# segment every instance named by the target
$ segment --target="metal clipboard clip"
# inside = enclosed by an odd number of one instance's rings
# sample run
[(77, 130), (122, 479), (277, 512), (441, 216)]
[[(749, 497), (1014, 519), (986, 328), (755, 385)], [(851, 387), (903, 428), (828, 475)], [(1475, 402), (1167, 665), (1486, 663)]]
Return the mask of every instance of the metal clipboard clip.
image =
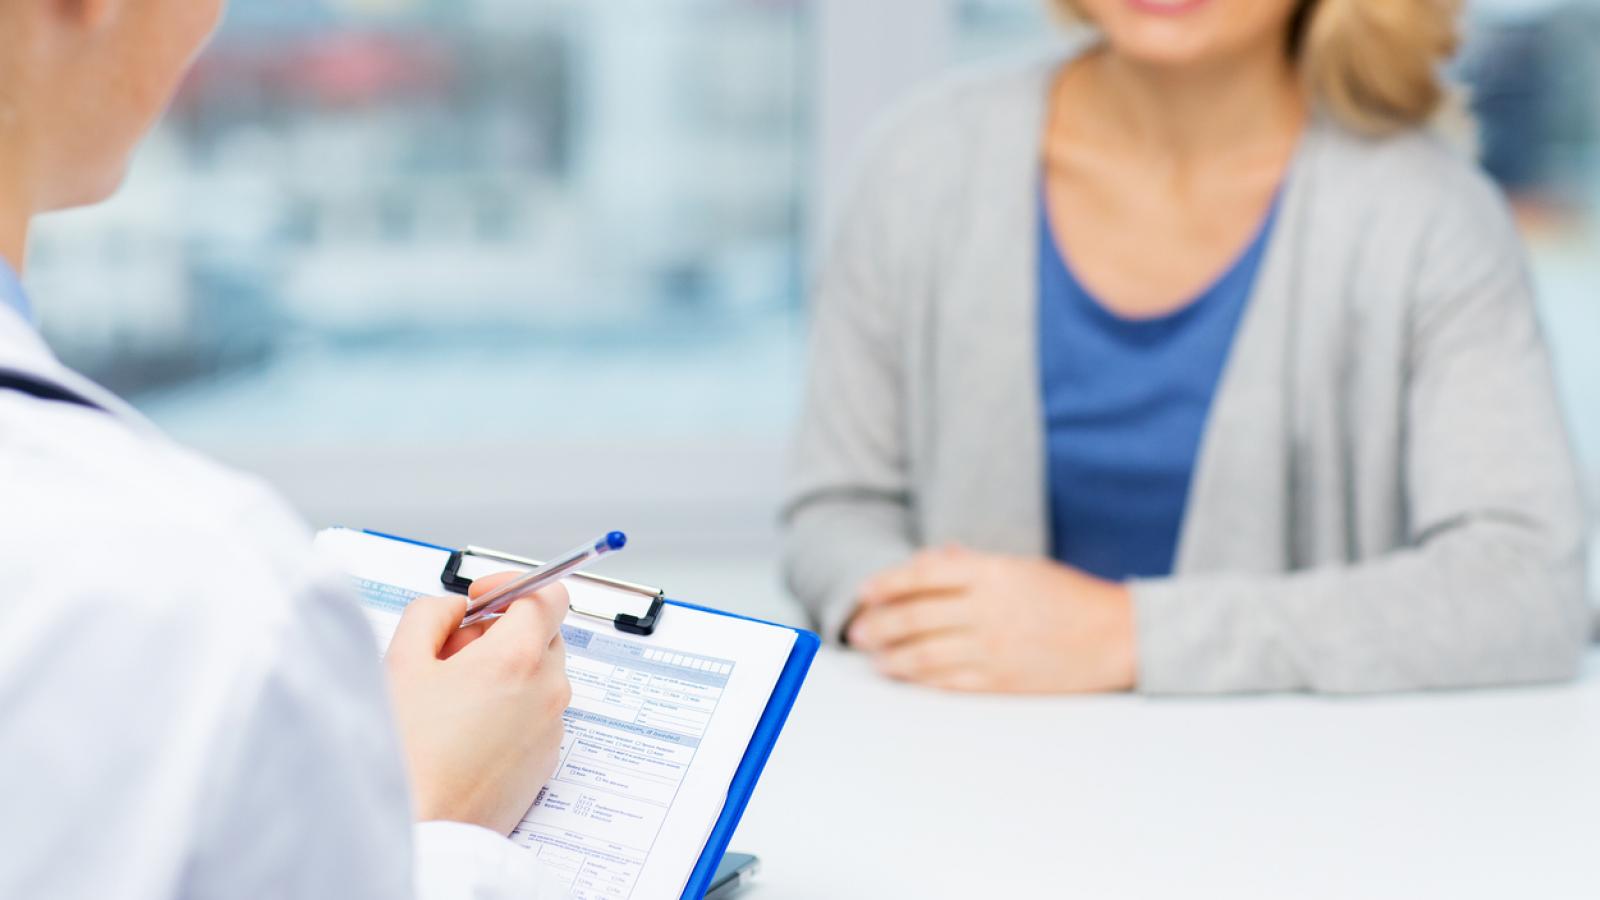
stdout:
[[(581, 609), (569, 603), (569, 610), (574, 614), (611, 623), (618, 631), (643, 636), (652, 636), (664, 609), (665, 595), (662, 590), (617, 579), (580, 572), (568, 577), (610, 589), (639, 595), (650, 599), (648, 610), (640, 616), (624, 613), (610, 614)], [(441, 573), (440, 581), (447, 590), (464, 595), (468, 593), (473, 580), (460, 575), (460, 569), (467, 556), (532, 568), (543, 565), (541, 561), (470, 545), (464, 549), (452, 551)]]

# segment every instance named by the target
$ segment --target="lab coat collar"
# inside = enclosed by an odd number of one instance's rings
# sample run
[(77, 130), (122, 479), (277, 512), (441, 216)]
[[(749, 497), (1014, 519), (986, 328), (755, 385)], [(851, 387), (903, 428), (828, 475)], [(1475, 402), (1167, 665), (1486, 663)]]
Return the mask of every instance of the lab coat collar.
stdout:
[(32, 376), (56, 385), (78, 395), (137, 429), (154, 433), (158, 431), (152, 423), (113, 393), (65, 366), (55, 357), (43, 340), (21, 313), (8, 304), (0, 304), (0, 367)]

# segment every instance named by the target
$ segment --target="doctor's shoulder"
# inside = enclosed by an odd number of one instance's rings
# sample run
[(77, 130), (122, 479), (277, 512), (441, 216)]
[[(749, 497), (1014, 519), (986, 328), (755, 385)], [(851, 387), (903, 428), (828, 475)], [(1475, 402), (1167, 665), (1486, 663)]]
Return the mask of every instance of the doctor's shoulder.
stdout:
[(339, 592), (310, 551), (310, 531), (267, 486), (257, 479), (231, 471), (158, 434), (134, 427), (97, 411), (15, 397), (0, 397), (0, 548), (0, 589), (10, 596), (49, 602), (57, 615), (88, 616), (83, 625), (108, 616), (124, 624), (189, 622), (187, 627), (246, 634), (253, 628), (285, 623), (307, 599)]

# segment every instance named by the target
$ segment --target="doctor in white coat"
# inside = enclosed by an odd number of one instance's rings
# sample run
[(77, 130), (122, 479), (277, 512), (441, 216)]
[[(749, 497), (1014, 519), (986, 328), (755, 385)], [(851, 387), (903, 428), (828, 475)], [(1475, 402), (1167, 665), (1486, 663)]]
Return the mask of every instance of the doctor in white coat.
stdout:
[(308, 530), (263, 486), (217, 467), (171, 443), (116, 398), (61, 366), (37, 337), (20, 279), (29, 220), (36, 213), (103, 199), (119, 183), (130, 149), (161, 111), (184, 68), (214, 26), (222, 0), (0, 0), (0, 898), (246, 898), (555, 897), (532, 854), (506, 838), (554, 767), (569, 692), (559, 631), (567, 600), (560, 590), (515, 605), (489, 628), (457, 631), (465, 601), (439, 598), (412, 605), (384, 664), (342, 581), (311, 558)]

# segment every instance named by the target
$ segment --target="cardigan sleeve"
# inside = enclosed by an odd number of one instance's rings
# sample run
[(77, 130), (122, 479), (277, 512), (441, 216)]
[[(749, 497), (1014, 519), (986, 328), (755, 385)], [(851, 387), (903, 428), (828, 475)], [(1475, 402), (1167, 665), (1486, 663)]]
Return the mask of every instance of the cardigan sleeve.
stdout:
[(834, 238), (813, 291), (811, 350), (806, 396), (789, 466), (784, 512), (783, 570), (786, 583), (827, 639), (839, 640), (854, 610), (857, 587), (869, 576), (910, 556), (915, 546), (905, 407), (904, 291), (892, 278), (904, 232), (895, 227), (897, 201), (904, 197), (905, 163), (896, 161), (892, 139), (883, 143), (862, 169), (851, 198), (838, 219)]
[(1550, 681), (1574, 676), (1588, 640), (1583, 509), (1578, 481), (1518, 239), (1503, 203), (1487, 181), (1474, 172), (1448, 182), (1416, 264), (1409, 317), (1403, 468), (1407, 530), (1403, 547), (1375, 559), (1278, 575), (1208, 574), (1134, 583), (1142, 691), (1180, 693), (1310, 689), (1329, 692), (1393, 691)]

